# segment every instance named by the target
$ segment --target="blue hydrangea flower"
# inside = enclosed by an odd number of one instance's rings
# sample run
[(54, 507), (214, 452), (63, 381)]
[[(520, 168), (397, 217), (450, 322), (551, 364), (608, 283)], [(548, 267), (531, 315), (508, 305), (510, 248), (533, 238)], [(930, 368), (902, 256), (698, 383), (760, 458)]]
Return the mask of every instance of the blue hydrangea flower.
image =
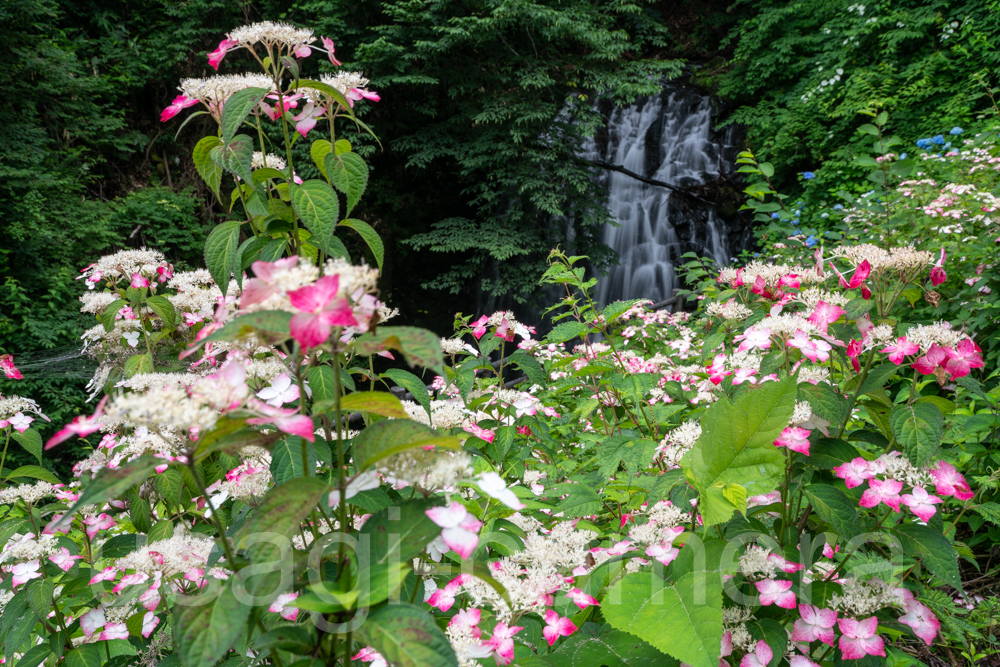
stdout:
[(780, 214), (777, 212), (775, 212), (771, 214), (771, 218), (774, 219), (778, 219), (780, 218)]
[(802, 173), (804, 181), (805, 180), (810, 180), (815, 178), (815, 174), (812, 172), (807, 172), (809, 171)]
[(805, 243), (807, 247), (811, 247), (815, 245), (817, 241), (816, 240), (815, 236), (809, 235), (805, 241)]
[(950, 135), (958, 135), (963, 133), (963, 129), (957, 126), (954, 126), (949, 132)]
[(921, 139), (916, 142), (916, 144), (919, 148), (927, 150), (932, 146), (931, 139)]
[(937, 145), (943, 145), (945, 142), (943, 135), (940, 134), (935, 136), (931, 139), (931, 142)]
[(906, 159), (908, 154), (904, 152), (900, 154), (899, 159), (902, 160)]
[(950, 149), (952, 145), (951, 142), (948, 142), (944, 144), (943, 148), (946, 150)]
[(830, 214), (825, 212), (821, 214), (821, 218), (828, 218)]
[(841, 210), (845, 207), (841, 204), (837, 204), (833, 206), (834, 210)]

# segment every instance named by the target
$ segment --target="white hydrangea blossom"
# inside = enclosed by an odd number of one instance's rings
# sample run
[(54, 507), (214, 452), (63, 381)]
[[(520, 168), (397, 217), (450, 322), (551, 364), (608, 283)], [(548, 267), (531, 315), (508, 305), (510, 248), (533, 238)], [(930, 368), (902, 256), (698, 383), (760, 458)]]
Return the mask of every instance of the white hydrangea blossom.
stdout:
[(226, 35), (229, 39), (243, 45), (249, 45), (260, 43), (268, 46), (279, 45), (294, 47), (311, 43), (315, 41), (312, 29), (297, 28), (287, 23), (265, 21), (239, 27)]
[(191, 99), (196, 99), (214, 108), (225, 101), (235, 93), (248, 88), (263, 88), (269, 90), (273, 89), (274, 83), (271, 78), (263, 74), (255, 73), (247, 73), (243, 74), (217, 75), (206, 78), (188, 78), (182, 80), (179, 89), (185, 96)]

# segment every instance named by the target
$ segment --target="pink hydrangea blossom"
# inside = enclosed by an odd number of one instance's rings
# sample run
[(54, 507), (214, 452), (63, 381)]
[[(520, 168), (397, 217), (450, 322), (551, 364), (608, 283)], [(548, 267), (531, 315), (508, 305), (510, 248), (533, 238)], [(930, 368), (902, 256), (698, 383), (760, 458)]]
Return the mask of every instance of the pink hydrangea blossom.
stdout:
[(754, 651), (745, 655), (740, 663), (740, 667), (768, 667), (769, 664), (773, 657), (773, 652), (765, 640), (759, 640), (756, 645)]
[(884, 646), (882, 638), (877, 635), (877, 627), (878, 623), (876, 615), (863, 620), (859, 620), (848, 618), (840, 618), (838, 622), (842, 635), (839, 641), (839, 646), (844, 658), (849, 659), (860, 659), (868, 655), (885, 656)]
[(498, 665), (509, 665), (512, 661), (514, 657), (514, 649), (513, 636), (523, 629), (522, 625), (509, 627), (502, 621), (496, 625), (492, 636), (484, 645), (488, 646), (492, 649), (494, 658)]
[(298, 592), (279, 594), (268, 608), (269, 612), (277, 613), (286, 620), (291, 621), (296, 621), (299, 612), (298, 608), (289, 605), (298, 597)]
[(794, 592), (790, 590), (793, 584), (792, 581), (769, 579), (765, 579), (754, 583), (760, 595), (760, 604), (763, 606), (769, 606), (773, 604), (786, 609), (794, 609), (796, 606), (796, 596)]
[(899, 618), (899, 622), (909, 626), (917, 637), (925, 641), (928, 646), (932, 644), (940, 629), (940, 622), (929, 608), (915, 599), (904, 602), (904, 611), (907, 613)]
[(477, 639), (481, 637), (481, 630), (478, 626), (481, 619), (481, 610), (476, 608), (459, 609), (458, 613), (449, 620), (448, 627), (457, 627), (466, 629), (471, 635)]
[(855, 488), (867, 480), (874, 476), (867, 461), (859, 456), (852, 460), (834, 468), (833, 469), (838, 478), (843, 479), (848, 489)]
[(943, 267), (946, 256), (946, 251), (942, 247), (939, 259), (931, 270), (930, 273), (930, 278), (932, 285), (936, 287), (947, 280), (947, 275)]
[(942, 460), (937, 463), (937, 466), (929, 471), (935, 482), (936, 493), (940, 496), (953, 496), (959, 500), (965, 501), (974, 497), (974, 493), (962, 474), (958, 472), (953, 465)]
[(576, 604), (577, 608), (584, 609), (590, 606), (599, 606), (600, 603), (593, 597), (585, 593), (578, 588), (573, 588), (566, 594), (569, 599)]
[(42, 577), (40, 570), (40, 560), (36, 559), (31, 561), (15, 564), (10, 571), (12, 575), (11, 584), (12, 588), (16, 588), (31, 580)]
[(846, 314), (845, 310), (834, 304), (829, 304), (822, 300), (820, 300), (807, 320), (815, 325), (821, 331), (826, 332), (829, 324), (836, 322), (842, 315)]
[(951, 375), (955, 379), (968, 375), (973, 368), (981, 368), (985, 366), (981, 354), (981, 349), (972, 339), (966, 338), (959, 342), (955, 349), (948, 347), (944, 348), (944, 352), (947, 358), (944, 363), (944, 367)]
[(304, 348), (309, 349), (323, 344), (330, 336), (332, 326), (349, 326), (358, 324), (346, 299), (337, 295), (339, 288), (339, 275), (320, 277), (314, 284), (287, 293), (293, 307), (298, 311), (290, 320), (290, 333)]
[(570, 636), (578, 630), (577, 626), (567, 617), (560, 617), (556, 611), (550, 609), (545, 612), (544, 619), (546, 624), (543, 630), (543, 635), (551, 647), (560, 636)]
[(460, 503), (453, 501), (447, 507), (433, 507), (425, 510), (426, 515), (438, 526), (442, 528), (441, 536), (447, 546), (454, 551), (463, 559), (468, 558), (477, 548), (479, 541), (478, 531), (483, 525)]
[(907, 340), (908, 339), (904, 336), (898, 338), (896, 343), (890, 344), (881, 350), (882, 353), (887, 353), (890, 361), (899, 366), (906, 356), (916, 354), (919, 350), (919, 346)]
[(888, 479), (884, 480), (870, 479), (868, 483), (868, 487), (864, 492), (860, 501), (859, 506), (867, 508), (874, 508), (882, 502), (898, 513), (900, 509), (901, 498), (900, 493), (904, 484), (900, 481)]
[(786, 447), (793, 451), (809, 456), (809, 439), (810, 432), (806, 429), (798, 427), (786, 427), (773, 444), (778, 447)]
[(794, 622), (792, 640), (798, 642), (805, 642), (820, 641), (831, 646), (835, 644), (835, 628), (838, 614), (835, 610), (819, 608), (808, 604), (798, 604), (800, 618)]
[(945, 349), (934, 343), (926, 354), (915, 360), (910, 366), (924, 375), (929, 375), (934, 374), (938, 367), (942, 365), (949, 359)]
[(15, 367), (13, 357), (13, 355), (5, 354), (0, 356), (0, 370), (1, 368), (8, 379), (23, 379), (23, 376), (19, 370)]
[(47, 450), (75, 436), (82, 438), (100, 430), (102, 423), (100, 419), (108, 399), (106, 395), (98, 404), (94, 413), (90, 416), (78, 416), (51, 437), (46, 443), (45, 448)]
[(84, 557), (80, 555), (71, 555), (67, 547), (63, 546), (60, 550), (48, 556), (49, 560), (63, 571), (67, 571), (73, 567), (74, 561)]
[(931, 495), (921, 486), (917, 486), (912, 489), (912, 493), (901, 495), (901, 503), (906, 506), (917, 516), (924, 522), (928, 521), (936, 512), (934, 505), (944, 502), (941, 498)]
[(226, 54), (228, 50), (238, 46), (239, 42), (234, 40), (224, 39), (218, 45), (216, 49), (208, 54), (209, 64), (217, 71), (220, 63)]

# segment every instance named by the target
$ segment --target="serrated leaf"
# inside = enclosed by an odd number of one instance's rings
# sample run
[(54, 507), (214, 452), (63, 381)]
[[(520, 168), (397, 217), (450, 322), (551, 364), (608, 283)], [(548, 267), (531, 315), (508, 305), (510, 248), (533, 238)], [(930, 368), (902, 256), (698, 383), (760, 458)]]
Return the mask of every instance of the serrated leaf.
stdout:
[(440, 435), (433, 429), (421, 423), (407, 419), (408, 420), (381, 420), (364, 429), (354, 439), (353, 443), (357, 470), (362, 472), (384, 458), (411, 448), (432, 445), (458, 449), (458, 440), (453, 437)]
[(39, 466), (42, 462), (42, 443), (41, 438), (36, 429), (30, 428), (23, 433), (11, 428), (10, 436), (23, 448), (38, 459)]
[(345, 411), (363, 411), (398, 419), (406, 419), (410, 418), (398, 398), (387, 392), (369, 392), (363, 391), (349, 394), (343, 397), (340, 408)]
[(219, 191), (223, 170), (211, 157), (211, 149), (221, 146), (223, 142), (218, 136), (206, 136), (199, 141), (194, 148), (192, 156), (195, 167), (199, 174), (215, 195), (221, 201)]
[(427, 392), (427, 388), (423, 381), (412, 373), (397, 368), (393, 368), (383, 373), (381, 377), (387, 377), (401, 387), (405, 389), (413, 395), (413, 399), (422, 406), (427, 415), (428, 422), (431, 420), (431, 397)]
[(798, 393), (799, 399), (808, 402), (813, 412), (821, 418), (835, 424), (839, 424), (842, 419), (842, 402), (840, 397), (834, 389), (827, 383), (819, 383), (815, 385), (808, 382), (803, 382), (798, 384)]
[(100, 558), (119, 559), (145, 546), (147, 540), (147, 536), (133, 533), (128, 533), (114, 536), (109, 539), (101, 546), (100, 553)]
[(646, 573), (629, 574), (613, 586), (604, 599), (601, 610), (606, 620), (615, 628), (633, 634), (663, 652), (694, 667), (718, 667), (723, 630), (722, 617), (722, 587), (719, 577), (712, 573), (688, 572), (669, 584), (654, 574)]
[[(314, 445), (298, 436), (291, 436), (275, 444), (271, 452), (271, 458), (270, 469), (276, 485), (280, 485), (297, 478), (310, 476), (315, 474), (317, 457)], [(304, 466), (302, 454), (304, 444), (306, 455), (306, 462)]]
[(124, 373), (128, 379), (138, 374), (152, 373), (154, 368), (151, 356), (147, 353), (142, 354), (137, 354), (132, 356), (125, 362)]
[(205, 604), (185, 605), (175, 604), (171, 616), (173, 643), (184, 665), (213, 665), (226, 655), (237, 641), (246, 631), (246, 623), (253, 607), (238, 600), (232, 590), (235, 578), (231, 578), (222, 584), (222, 590), (214, 600)]
[(212, 161), (221, 168), (239, 177), (251, 189), (256, 189), (252, 176), (252, 159), (254, 148), (252, 140), (247, 135), (240, 135), (233, 138), (231, 142), (216, 146), (210, 150), (209, 154)]
[(620, 463), (625, 467), (625, 474), (627, 478), (633, 477), (636, 472), (649, 466), (655, 454), (656, 446), (655, 442), (640, 435), (628, 435), (618, 434), (606, 439), (601, 443), (597, 451), (597, 460), (599, 465), (598, 474), (607, 479), (615, 475)]
[(29, 465), (27, 466), (21, 466), (10, 472), (7, 476), (8, 480), (19, 478), (30, 478), (42, 480), (54, 484), (60, 483), (59, 479), (50, 471), (39, 466)]
[(429, 500), (419, 499), (402, 503), (399, 507), (388, 508), (375, 514), (367, 520), (361, 529), (361, 536), (367, 536), (369, 548), (368, 559), (369, 566), (384, 565), (391, 562), (408, 563), (411, 559), (419, 555), (434, 538), (440, 535), (441, 530), (426, 514), (426, 509), (443, 504), (438, 500)]
[(962, 587), (957, 560), (953, 546), (941, 532), (927, 526), (916, 524), (900, 524), (893, 530), (900, 539), (904, 553), (920, 557), (926, 568), (945, 583), (960, 591)]
[(868, 375), (862, 384), (859, 396), (884, 388), (887, 381), (892, 375), (898, 372), (899, 367), (889, 361), (870, 370)]
[(338, 390), (335, 381), (335, 374), (333, 368), (326, 366), (317, 366), (309, 370), (307, 376), (313, 398), (316, 403), (325, 402), (331, 402), (335, 399)]
[(325, 156), (326, 170), (331, 183), (338, 190), (346, 195), (347, 202), (346, 215), (349, 215), (360, 199), (367, 186), (369, 174), (367, 165), (358, 154), (351, 152), (341, 154), (329, 153)]
[(152, 526), (148, 533), (147, 538), (149, 543), (152, 544), (159, 541), (170, 539), (174, 533), (173, 523), (168, 520), (161, 520)]
[(384, 245), (381, 238), (374, 228), (364, 221), (351, 218), (340, 221), (339, 226), (347, 227), (357, 232), (362, 238), (368, 246), (376, 260), (379, 269), (381, 272), (384, 259)]
[(84, 644), (66, 654), (64, 660), (65, 667), (100, 667), (103, 661), (103, 657), (99, 647), (94, 644)]
[(124, 306), (128, 305), (128, 301), (121, 299), (116, 299), (109, 304), (101, 314), (99, 318), (106, 332), (111, 332), (114, 328), (114, 324), (117, 314)]
[(909, 461), (921, 469), (930, 462), (940, 447), (944, 424), (944, 417), (934, 404), (917, 402), (912, 405), (901, 404), (894, 407), (891, 412), (890, 421), (893, 434)]
[(858, 511), (856, 502), (851, 499), (840, 489), (829, 484), (814, 483), (805, 487), (804, 491), (815, 512), (823, 521), (827, 522), (840, 537), (846, 540), (861, 532), (857, 519)]
[(312, 236), (310, 240), (314, 245), (327, 254), (331, 254), (331, 245), (337, 223), (339, 219), (339, 201), (336, 194), (326, 182), (316, 179), (310, 179), (299, 185), (292, 185), (290, 192), (293, 207)]
[(561, 667), (592, 667), (596, 666), (609, 667), (677, 667), (679, 662), (629, 633), (614, 629), (609, 625), (599, 626), (587, 622), (579, 631), (563, 640), (548, 657)]
[(475, 386), (475, 368), (467, 364), (463, 365), (457, 376), (455, 381), (463, 400), (467, 402), (469, 394)]
[(159, 496), (167, 503), (168, 507), (178, 507), (180, 503), (183, 483), (179, 470), (173, 467), (169, 467), (161, 473), (157, 474), (154, 479), (156, 489)]
[(1000, 504), (992, 502), (985, 502), (976, 507), (975, 511), (985, 518), (986, 520), (995, 525), (1000, 526)]
[(236, 92), (227, 99), (224, 106), (221, 120), (222, 134), (223, 143), (229, 143), (235, 136), (246, 117), (268, 92), (268, 89), (251, 87)]
[(31, 581), (27, 589), (27, 598), (29, 606), (38, 618), (46, 618), (52, 609), (52, 601), (54, 590), (54, 585), (51, 580), (43, 578)]
[(458, 667), (458, 662), (451, 644), (429, 614), (418, 607), (405, 603), (401, 603), (381, 607), (372, 613), (358, 631), (359, 639), (373, 647), (394, 667)]
[(355, 341), (354, 348), (357, 355), (368, 356), (389, 349), (399, 350), (403, 355), (405, 360), (411, 367), (420, 366), (434, 371), (439, 375), (444, 376), (443, 355), (438, 337), (433, 332), (415, 327), (379, 327), (377, 331), (364, 334)]
[(574, 321), (563, 322), (555, 326), (548, 334), (545, 339), (547, 343), (562, 343), (576, 338), (581, 337), (590, 331), (590, 327), (586, 324)]
[(603, 508), (602, 498), (592, 486), (584, 484), (565, 484), (558, 487), (559, 495), (567, 495), (559, 503), (557, 507), (568, 517), (577, 517), (588, 516), (600, 512)]
[[(297, 478), (274, 487), (265, 495), (247, 527), (247, 535), (264, 534), (280, 534), (290, 540), (298, 531), (300, 525), (321, 500), (325, 502), (330, 486), (320, 478), (310, 476)], [(283, 557), (290, 557), (272, 538), (250, 544), (247, 554), (253, 564), (259, 565), (273, 563)], [(256, 595), (267, 595), (275, 592), (276, 579), (280, 579), (280, 572), (273, 571), (247, 577), (247, 590)]]
[(240, 221), (226, 221), (215, 227), (206, 240), (204, 254), (207, 269), (223, 294), (225, 294), (234, 268), (239, 247)]
[(317, 168), (322, 174), (324, 178), (328, 178), (325, 163), (325, 156), (333, 150), (330, 141), (324, 139), (320, 139), (313, 142), (310, 147), (310, 155)]
[(176, 311), (173, 305), (165, 296), (158, 295), (148, 297), (146, 303), (159, 317), (163, 323), (163, 327), (168, 330), (172, 330), (176, 328), (177, 320)]

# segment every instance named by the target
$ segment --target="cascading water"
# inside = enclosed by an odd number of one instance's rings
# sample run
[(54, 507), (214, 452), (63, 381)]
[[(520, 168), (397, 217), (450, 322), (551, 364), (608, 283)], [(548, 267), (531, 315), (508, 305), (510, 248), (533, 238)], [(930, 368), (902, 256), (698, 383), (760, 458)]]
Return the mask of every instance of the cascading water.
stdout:
[[(720, 219), (714, 205), (695, 203), (688, 197), (664, 187), (646, 183), (624, 173), (602, 169), (597, 176), (608, 192), (608, 208), (620, 226), (606, 228), (602, 240), (618, 254), (619, 262), (598, 283), (598, 299), (603, 305), (621, 299), (644, 298), (660, 301), (672, 297), (675, 284), (674, 266), (680, 263), (682, 253), (693, 251), (712, 258), (720, 265), (728, 265), (731, 251), (726, 223)], [(683, 188), (701, 185), (730, 172), (734, 130), (715, 132), (710, 98), (683, 87), (668, 85), (660, 95), (640, 100), (630, 107), (612, 109), (604, 132), (586, 142), (580, 157), (596, 162), (617, 165), (645, 177)]]

